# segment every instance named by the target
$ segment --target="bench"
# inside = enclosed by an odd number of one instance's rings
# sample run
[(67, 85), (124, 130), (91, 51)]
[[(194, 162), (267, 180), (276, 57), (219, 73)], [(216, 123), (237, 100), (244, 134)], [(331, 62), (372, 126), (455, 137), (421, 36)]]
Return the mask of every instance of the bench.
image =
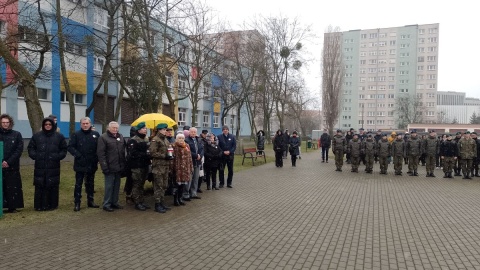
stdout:
[(245, 158), (253, 160), (252, 161), (252, 166), (255, 166), (254, 160), (256, 161), (260, 156), (260, 158), (263, 157), (264, 158), (264, 162), (266, 163), (266, 159), (265, 152), (262, 150), (258, 150), (258, 152), (256, 148), (244, 148), (243, 151), (243, 156), (242, 165), (243, 167)]

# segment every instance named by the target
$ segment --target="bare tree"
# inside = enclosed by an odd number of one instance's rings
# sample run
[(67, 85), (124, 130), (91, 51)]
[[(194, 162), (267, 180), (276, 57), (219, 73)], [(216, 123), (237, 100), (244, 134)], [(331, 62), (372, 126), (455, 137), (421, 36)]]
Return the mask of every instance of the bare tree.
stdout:
[(28, 3), (28, 12), (25, 10), (24, 14), (7, 14), (12, 10), (11, 6), (17, 6), (19, 2), (14, 0), (0, 4), (0, 10), (3, 15), (10, 15), (14, 17), (19, 17), (26, 16), (25, 21), (29, 23), (17, 28), (12, 27), (17, 24), (11, 19), (6, 20), (9, 26), (5, 38), (0, 37), (0, 56), (14, 75), (10, 83), (16, 84), (18, 89), (24, 93), (24, 99), (26, 104), (27, 112), (32, 134), (40, 130), (44, 115), (38, 99), (38, 92), (35, 81), (38, 79), (42, 79), (42, 75), (49, 76), (44, 74), (45, 54), (51, 50), (51, 40), (52, 36), (48, 35), (45, 18), (43, 12), (41, 12), (41, 0)]
[(420, 98), (413, 95), (407, 95), (402, 95), (398, 96), (395, 100), (395, 107), (397, 128), (401, 129), (405, 129), (408, 124), (418, 123), (422, 123), (423, 119), (423, 114), (426, 109)]
[(339, 27), (335, 27), (329, 26), (324, 36), (324, 44), (322, 54), (322, 108), (327, 129), (331, 132), (338, 120), (341, 104), (341, 100), (340, 96), (342, 88), (344, 75), (342, 47), (342, 34)]

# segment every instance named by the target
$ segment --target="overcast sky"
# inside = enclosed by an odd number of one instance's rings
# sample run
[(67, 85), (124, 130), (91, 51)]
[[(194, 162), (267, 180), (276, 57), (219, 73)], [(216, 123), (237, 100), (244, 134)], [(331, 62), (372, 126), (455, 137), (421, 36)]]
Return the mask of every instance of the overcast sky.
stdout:
[(321, 85), (320, 70), (320, 57), (323, 39), (323, 34), (328, 25), (339, 26), (344, 31), (359, 29), (385, 28), (416, 24), (422, 24), (439, 23), (439, 66), (438, 91), (449, 91), (466, 92), (468, 97), (480, 98), (480, 16), (479, 9), (472, 5), (477, 2), (472, 0), (464, 1), (405, 0), (401, 1), (369, 0), (362, 1), (354, 0), (321, 1), (307, 0), (288, 1), (284, 0), (243, 0), (239, 1), (217, 0), (206, 0), (207, 4), (218, 12), (221, 17), (230, 22), (232, 30), (242, 30), (240, 26), (244, 21), (249, 22), (255, 15), (270, 16), (298, 17), (301, 23), (305, 25), (310, 25), (320, 38), (311, 44), (306, 44), (305, 47), (318, 61), (309, 65), (308, 70), (303, 76), (310, 91), (318, 93)]

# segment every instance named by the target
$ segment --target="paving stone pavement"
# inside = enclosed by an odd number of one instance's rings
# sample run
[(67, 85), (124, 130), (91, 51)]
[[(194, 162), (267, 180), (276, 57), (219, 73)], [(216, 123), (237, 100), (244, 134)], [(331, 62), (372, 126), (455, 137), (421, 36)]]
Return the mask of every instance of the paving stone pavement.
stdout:
[(342, 172), (335, 172), (334, 163), (320, 164), (318, 150), (314, 153), (304, 153), (293, 169), (286, 160), (284, 168), (278, 168), (272, 163), (236, 173), (234, 177), (234, 188), (215, 191), (204, 191), (202, 199), (188, 202), (186, 207), (176, 207), (165, 214), (135, 211), (132, 207), (110, 213), (103, 211), (84, 217), (73, 214), (71, 219), (8, 229), (0, 231), (0, 268), (5, 269), (480, 269), (480, 178), (468, 181), (457, 178), (447, 180), (439, 177), (442, 171), (436, 170), (437, 178), (426, 178), (422, 167), (420, 177), (394, 176), (391, 165), (388, 176), (378, 174), (378, 163), (374, 174), (352, 173), (348, 164)]

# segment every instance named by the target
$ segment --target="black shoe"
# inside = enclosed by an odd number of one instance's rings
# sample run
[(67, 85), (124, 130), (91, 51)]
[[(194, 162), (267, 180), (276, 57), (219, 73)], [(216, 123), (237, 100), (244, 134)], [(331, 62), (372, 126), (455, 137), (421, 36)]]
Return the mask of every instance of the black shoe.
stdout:
[[(203, 192), (200, 188), (199, 190), (198, 188), (197, 193), (203, 193)], [(207, 187), (207, 189), (208, 189), (208, 188)]]
[(123, 209), (123, 206), (119, 205), (112, 205), (111, 208), (116, 209)]
[(184, 201), (191, 201), (191, 198), (183, 198)]
[(75, 203), (74, 210), (76, 212), (80, 211), (80, 203)]
[(223, 188), (225, 186), (221, 184), (220, 186), (219, 184), (219, 188)]
[(112, 212), (115, 210), (111, 207), (103, 207), (103, 210), (108, 212)]
[(322, 164), (323, 163), (326, 161), (322, 160)]
[(233, 188), (233, 186), (231, 185), (227, 185), (227, 188)]
[(149, 209), (151, 209), (151, 207), (143, 203), (142, 202), (143, 207), (148, 210)]
[(328, 160), (326, 160), (326, 163), (328, 163)]
[(142, 211), (146, 211), (146, 209), (143, 204), (139, 203), (138, 203), (136, 204), (135, 205), (135, 209), (138, 210)]
[(211, 188), (209, 187), (207, 187), (207, 190), (211, 190)]
[(191, 199), (201, 199), (201, 197), (199, 196), (192, 196)]
[(212, 190), (219, 190), (219, 188), (217, 187), (212, 187)]
[(433, 174), (435, 173), (430, 173), (430, 177), (437, 177)]
[(448, 173), (445, 173), (443, 178), (448, 178)]
[(159, 203), (156, 203), (155, 206), (154, 212), (155, 211), (159, 213), (166, 213), (166, 209), (162, 207), (163, 206)]
[(168, 211), (169, 210), (171, 210), (171, 208), (166, 206), (164, 203), (160, 203), (163, 208)]
[(91, 202), (88, 202), (87, 206), (89, 207), (87, 208), (99, 208), (99, 205), (96, 205), (93, 201), (89, 201)]

